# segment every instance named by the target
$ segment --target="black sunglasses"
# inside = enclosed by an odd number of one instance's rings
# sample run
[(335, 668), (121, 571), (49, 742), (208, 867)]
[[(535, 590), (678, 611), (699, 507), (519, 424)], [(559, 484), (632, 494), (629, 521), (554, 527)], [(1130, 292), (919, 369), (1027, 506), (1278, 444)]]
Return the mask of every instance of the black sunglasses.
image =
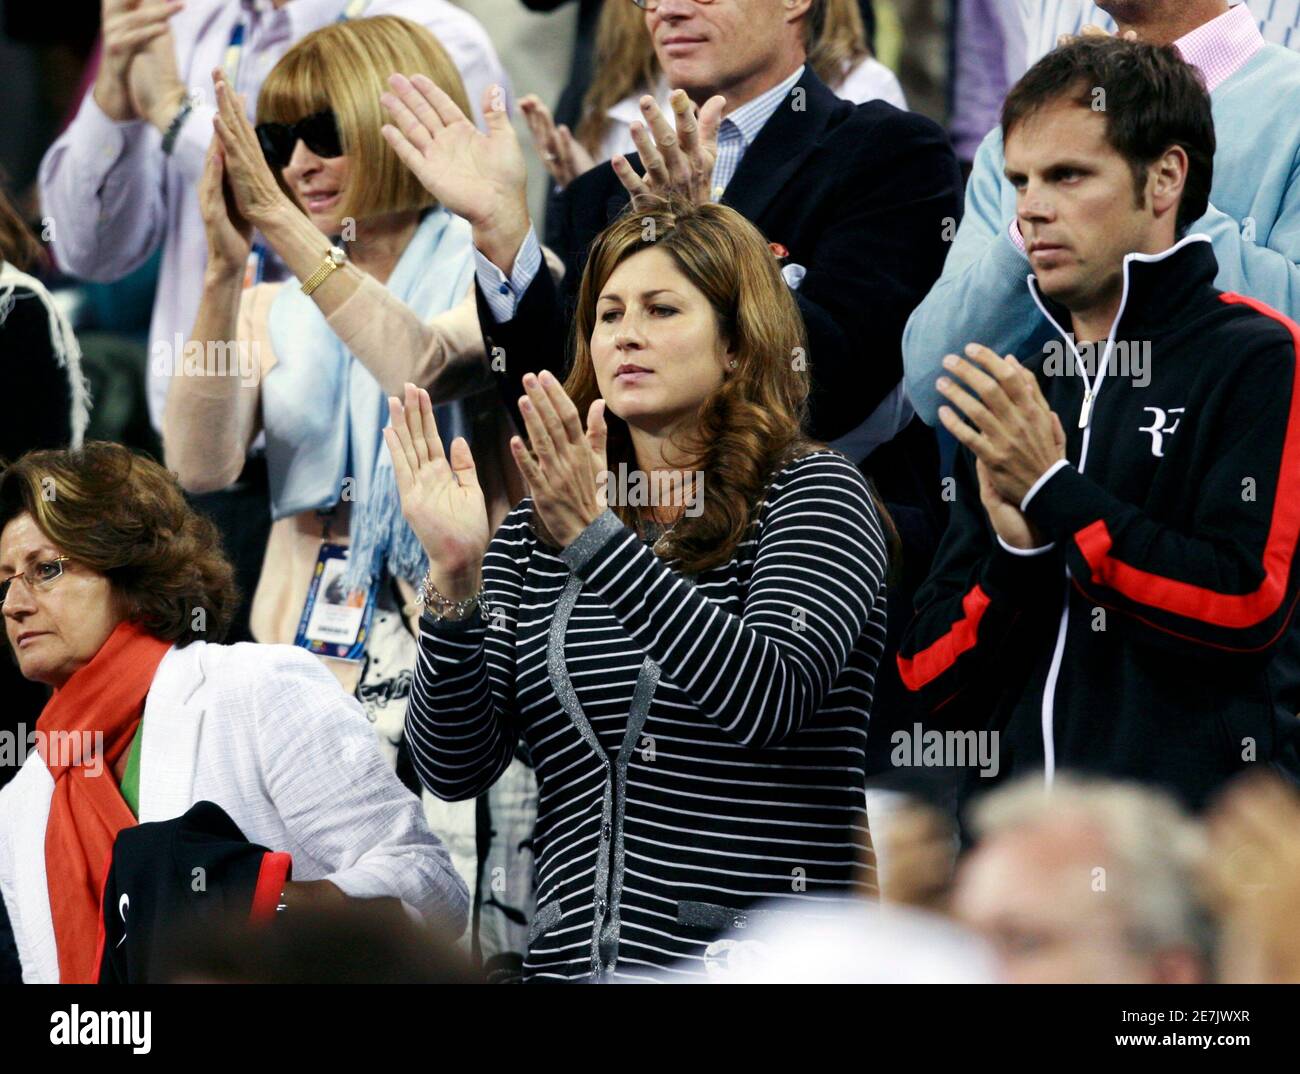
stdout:
[(311, 152), (322, 158), (336, 158), (343, 155), (343, 149), (334, 114), (331, 109), (326, 109), (291, 124), (269, 123), (258, 124), (255, 130), (265, 158), (272, 168), (281, 169), (288, 166), (298, 141), (303, 141)]

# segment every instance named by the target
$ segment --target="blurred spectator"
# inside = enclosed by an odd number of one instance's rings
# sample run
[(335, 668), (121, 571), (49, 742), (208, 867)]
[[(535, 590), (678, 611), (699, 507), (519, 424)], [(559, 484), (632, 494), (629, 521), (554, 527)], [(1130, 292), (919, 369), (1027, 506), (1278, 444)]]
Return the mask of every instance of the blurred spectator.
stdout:
[(951, 14), (949, 0), (876, 0), (881, 27), (875, 51), (890, 68), (896, 72), (911, 109), (939, 123), (947, 123), (949, 99), (948, 85), (951, 62)]
[[(555, 122), (576, 128), (582, 116), (584, 102), (595, 70), (601, 70), (606, 55), (601, 46), (602, 31), (599, 27), (612, 15), (634, 5), (630, 0), (578, 0), (578, 12), (568, 77), (555, 109)], [(534, 11), (553, 11), (567, 4), (571, 0), (523, 0), (525, 6)]]
[(887, 985), (996, 983), (998, 966), (992, 949), (981, 937), (949, 919), (911, 909), (877, 906), (865, 900), (832, 900), (798, 913), (776, 911), (762, 904), (740, 917), (739, 926), (712, 943), (703, 956), (710, 982), (720, 984), (866, 984)]
[(38, 4), (25, 0), (0, 0), (0, 70), (4, 70), (5, 122), (0, 129), (0, 165), (12, 182), (10, 193), (22, 216), (33, 220), (38, 217), (36, 178), (42, 155), (68, 121), (88, 84), (83, 80), (88, 58), (94, 49), (99, 30), (101, 0), (66, 0), (59, 4)]
[(1024, 32), (1009, 0), (955, 0), (952, 36), (953, 58), (950, 87), (952, 116), (949, 125), (958, 159), (968, 173), (984, 136), (997, 125), (1003, 101), (1009, 89), (1025, 70), (1013, 57), (1024, 53), (1023, 41), (1017, 49), (1016, 37)]
[(877, 826), (875, 811), (868, 812), (875, 836), (882, 902), (940, 913), (948, 912), (959, 844), (958, 833), (948, 815), (916, 799), (905, 799), (890, 811), (887, 823)]
[(1214, 925), (1199, 881), (1207, 851), (1204, 833), (1166, 797), (1134, 785), (1060, 778), (1047, 790), (1037, 781), (1019, 781), (978, 801), (971, 824), (979, 842), (960, 867), (953, 905), (956, 918), (988, 939), (997, 952), (1002, 980), (1011, 983), (1070, 983), (1189, 984), (1210, 981), (1214, 946)]

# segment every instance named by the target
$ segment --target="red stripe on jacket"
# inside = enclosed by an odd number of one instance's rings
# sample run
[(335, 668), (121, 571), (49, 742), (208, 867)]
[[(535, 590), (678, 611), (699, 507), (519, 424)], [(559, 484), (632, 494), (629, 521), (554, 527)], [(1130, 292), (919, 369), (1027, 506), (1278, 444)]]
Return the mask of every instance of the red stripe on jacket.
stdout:
[(1074, 540), (1091, 569), (1093, 581), (1106, 586), (1139, 603), (1223, 628), (1244, 628), (1259, 624), (1279, 609), (1285, 596), (1293, 558), (1300, 535), (1300, 326), (1273, 309), (1253, 299), (1227, 292), (1219, 296), (1225, 304), (1243, 304), (1287, 327), (1297, 352), (1290, 407), (1272, 516), (1262, 559), (1266, 577), (1252, 593), (1228, 594), (1137, 569), (1109, 555), (1113, 542), (1104, 520), (1098, 520), (1076, 533)]
[(990, 598), (977, 584), (962, 600), (963, 618), (955, 623), (949, 631), (925, 649), (908, 659), (899, 653), (896, 659), (901, 679), (908, 689), (916, 692), (955, 665), (960, 656), (976, 646), (980, 621), (991, 603)]

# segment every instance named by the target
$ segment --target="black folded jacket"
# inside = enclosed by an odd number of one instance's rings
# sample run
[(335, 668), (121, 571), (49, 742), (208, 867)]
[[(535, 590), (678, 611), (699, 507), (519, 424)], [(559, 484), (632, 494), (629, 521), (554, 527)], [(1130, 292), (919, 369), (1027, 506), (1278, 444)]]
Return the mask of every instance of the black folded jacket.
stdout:
[(229, 815), (217, 804), (202, 800), (177, 819), (142, 824), (121, 831), (116, 838), (101, 903), (99, 983), (149, 983), (161, 980), (160, 968), (174, 953), (163, 949), (169, 936), (181, 934), (181, 925), (216, 924), (246, 918), (269, 921), (292, 868), (291, 856), (249, 842)]

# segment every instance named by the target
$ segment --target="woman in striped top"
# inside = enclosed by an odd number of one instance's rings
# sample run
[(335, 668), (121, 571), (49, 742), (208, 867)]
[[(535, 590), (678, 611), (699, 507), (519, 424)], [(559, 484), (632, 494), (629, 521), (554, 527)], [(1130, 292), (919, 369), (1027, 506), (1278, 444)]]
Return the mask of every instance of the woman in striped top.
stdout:
[(457, 801), (482, 793), (505, 770), (522, 735), (538, 777), (538, 902), (524, 977), (599, 980), (701, 975), (722, 950), (713, 937), (761, 915), (815, 912), (819, 902), (867, 888), (864, 750), (874, 677), (885, 636), (886, 545), (873, 495), (852, 463), (800, 435), (808, 388), (801, 317), (769, 248), (754, 227), (729, 207), (655, 203), (615, 221), (594, 243), (580, 290), (573, 369), (564, 387), (548, 373), (526, 380), (521, 406), (531, 445), (511, 444), (531, 491), (492, 538), (468, 446), (458, 439), (444, 458), (427, 397), (409, 385), (387, 432), (406, 516), (428, 552), (431, 565), (407, 729), (416, 771), (433, 795)]

